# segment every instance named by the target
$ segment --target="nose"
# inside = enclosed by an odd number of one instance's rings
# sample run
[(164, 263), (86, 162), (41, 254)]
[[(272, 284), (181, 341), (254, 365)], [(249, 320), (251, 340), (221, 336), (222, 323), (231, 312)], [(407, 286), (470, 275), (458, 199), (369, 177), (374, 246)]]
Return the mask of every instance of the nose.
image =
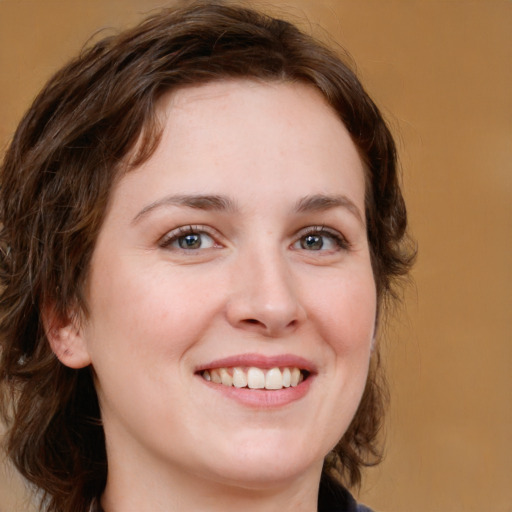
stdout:
[(299, 296), (299, 284), (293, 275), (285, 258), (277, 252), (273, 254), (252, 253), (244, 257), (240, 257), (234, 273), (231, 279), (232, 286), (227, 305), (227, 319), (234, 327), (257, 333), (266, 337), (275, 337), (284, 336), (293, 332), (303, 323), (306, 317), (306, 312)]

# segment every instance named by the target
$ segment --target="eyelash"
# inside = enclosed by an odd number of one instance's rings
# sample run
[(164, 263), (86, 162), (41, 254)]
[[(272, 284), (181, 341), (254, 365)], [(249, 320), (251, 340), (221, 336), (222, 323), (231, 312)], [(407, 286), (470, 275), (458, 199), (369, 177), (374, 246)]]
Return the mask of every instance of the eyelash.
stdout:
[[(300, 242), (310, 235), (326, 237), (333, 241), (337, 248), (344, 250), (349, 250), (351, 246), (347, 239), (343, 235), (337, 231), (323, 226), (312, 226), (306, 228), (299, 232), (299, 236), (292, 246)], [(312, 252), (317, 252), (313, 250)]]
[[(298, 234), (297, 238), (291, 245), (292, 248), (305, 250), (309, 252), (327, 252), (327, 250), (321, 250), (323, 246), (323, 241), (319, 250), (313, 249), (309, 251), (300, 243), (308, 236), (317, 236), (327, 238), (333, 242), (337, 248), (344, 250), (348, 250), (352, 247), (345, 237), (337, 231), (323, 226), (311, 226), (301, 230)], [(172, 244), (189, 235), (205, 235), (212, 240), (212, 246), (206, 248), (214, 248), (222, 246), (215, 241), (218, 235), (214, 234), (211, 230), (204, 226), (194, 225), (189, 225), (177, 228), (169, 232), (160, 240), (159, 244), (161, 248), (170, 248)], [(201, 244), (205, 242), (202, 239), (200, 246), (196, 248), (193, 247), (189, 248), (177, 247), (174, 249), (190, 252), (201, 249)], [(296, 244), (300, 244), (300, 247), (294, 247)]]
[[(163, 248), (168, 248), (174, 243), (179, 241), (180, 239), (190, 235), (205, 235), (211, 238), (213, 242), (213, 247), (219, 247), (219, 244), (215, 240), (216, 236), (208, 229), (205, 226), (190, 225), (186, 226), (182, 226), (171, 231), (166, 234), (160, 241), (159, 245)], [(180, 247), (175, 248), (184, 251), (194, 251), (194, 248), (187, 249)]]

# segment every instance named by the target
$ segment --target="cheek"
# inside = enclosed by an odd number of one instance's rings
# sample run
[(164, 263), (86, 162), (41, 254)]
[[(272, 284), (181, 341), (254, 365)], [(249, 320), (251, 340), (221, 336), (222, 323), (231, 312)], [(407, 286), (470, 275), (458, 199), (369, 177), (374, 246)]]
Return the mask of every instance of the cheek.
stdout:
[(320, 299), (316, 301), (315, 311), (316, 319), (315, 323), (317, 331), (321, 337), (327, 350), (326, 365), (323, 369), (327, 380), (322, 382), (324, 397), (317, 415), (325, 420), (321, 424), (321, 435), (325, 442), (326, 452), (334, 447), (347, 430), (357, 410), (365, 387), (369, 365), (372, 341), (374, 335), (376, 308), (376, 295), (373, 277), (371, 273), (359, 273), (356, 277), (332, 279), (325, 283)]
[(91, 312), (91, 324), (88, 336), (94, 348), (102, 353), (97, 356), (106, 357), (110, 360), (114, 357), (119, 361), (136, 361), (139, 368), (162, 363), (179, 357), (195, 341), (210, 319), (216, 306), (212, 303), (212, 295), (205, 290), (198, 290), (198, 278), (185, 278), (180, 271), (161, 264), (145, 266), (130, 260), (123, 261), (115, 260), (107, 266), (97, 268), (95, 274), (91, 276), (91, 290), (95, 291), (90, 300)]
[(360, 352), (367, 353), (375, 333), (376, 311), (376, 290), (373, 277), (370, 271), (339, 279), (333, 278), (324, 283), (323, 293), (317, 295), (313, 311), (318, 318), (317, 325), (324, 339), (328, 341), (334, 351), (340, 355), (346, 356), (352, 353), (356, 354)]

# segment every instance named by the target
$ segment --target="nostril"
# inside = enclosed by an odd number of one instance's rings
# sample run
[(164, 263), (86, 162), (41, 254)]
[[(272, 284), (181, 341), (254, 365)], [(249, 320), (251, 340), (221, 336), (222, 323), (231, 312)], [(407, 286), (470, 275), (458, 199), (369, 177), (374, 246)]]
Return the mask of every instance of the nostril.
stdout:
[(259, 320), (253, 319), (247, 319), (244, 321), (250, 324), (260, 324), (261, 322), (257, 321)]

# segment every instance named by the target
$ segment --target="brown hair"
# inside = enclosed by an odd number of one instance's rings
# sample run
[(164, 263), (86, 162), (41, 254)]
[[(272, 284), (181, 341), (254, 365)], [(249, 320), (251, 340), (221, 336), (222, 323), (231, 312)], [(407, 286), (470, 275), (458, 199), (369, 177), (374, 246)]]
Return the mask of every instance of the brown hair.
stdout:
[[(379, 306), (393, 293), (393, 282), (408, 271), (413, 257), (404, 247), (406, 232), (406, 212), (397, 177), (395, 145), (385, 122), (353, 73), (336, 54), (291, 24), (230, 3), (198, 1), (160, 12), (124, 33), (101, 40), (63, 68), (46, 85), (20, 123), (1, 166), (0, 221), (0, 276), (1, 410), (10, 427), (7, 437), (7, 450), (19, 471), (42, 492), (44, 506), (50, 511), (87, 511), (91, 502), (103, 492), (107, 471), (104, 436), (90, 368), (75, 370), (62, 366), (51, 350), (42, 325), (40, 310), (50, 304), (63, 319), (76, 307), (87, 317), (87, 305), (84, 290), (91, 258), (114, 181), (118, 179), (128, 155), (134, 167), (149, 157), (158, 142), (159, 133), (155, 110), (160, 95), (183, 86), (231, 78), (252, 78), (270, 81), (295, 81), (310, 84), (320, 90), (348, 129), (367, 167), (366, 207), (367, 227)], [(379, 458), (377, 435), (382, 424), (385, 389), (382, 385), (378, 347), (374, 352), (364, 396), (352, 424), (324, 466), (324, 473), (336, 467), (349, 484), (359, 483), (361, 466), (375, 463)]]

